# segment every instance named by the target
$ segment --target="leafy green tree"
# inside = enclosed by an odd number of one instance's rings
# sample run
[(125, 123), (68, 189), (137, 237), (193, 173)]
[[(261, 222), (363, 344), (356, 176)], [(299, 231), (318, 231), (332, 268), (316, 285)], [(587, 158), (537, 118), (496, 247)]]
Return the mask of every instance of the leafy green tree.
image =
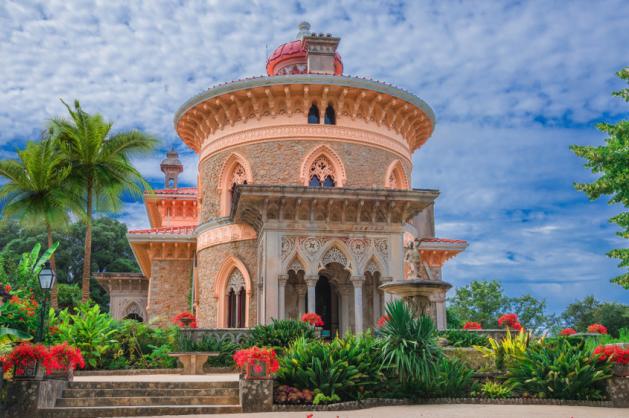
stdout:
[(158, 142), (153, 137), (138, 131), (111, 133), (112, 123), (106, 122), (100, 114), (91, 115), (84, 111), (77, 99), (73, 109), (64, 102), (70, 116), (69, 120), (58, 118), (51, 121), (50, 130), (59, 141), (72, 167), (72, 183), (85, 197), (85, 233), (82, 278), (82, 301), (86, 302), (89, 297), (92, 257), (92, 223), (95, 210), (116, 211), (121, 205), (121, 195), (125, 192), (139, 195), (143, 188), (149, 188), (148, 184), (130, 161), (132, 156), (150, 152)]
[(566, 326), (572, 327), (581, 332), (585, 332), (590, 324), (599, 323), (607, 327), (609, 333), (613, 336), (618, 337), (620, 328), (629, 328), (629, 306), (617, 303), (601, 302), (594, 298), (594, 296), (588, 296), (568, 306), (561, 316)]
[(522, 325), (527, 329), (538, 330), (549, 325), (549, 316), (545, 315), (546, 302), (538, 299), (528, 294), (518, 297), (509, 297), (505, 295), (501, 283), (495, 281), (473, 281), (468, 285), (457, 289), (455, 295), (449, 300), (448, 315), (450, 324), (451, 318), (457, 322), (464, 323), (468, 321), (480, 322), (484, 328), (498, 328), (498, 317), (505, 313), (512, 312), (517, 314)]
[[(629, 211), (626, 210), (629, 206), (629, 120), (622, 120), (615, 124), (601, 123), (597, 125), (598, 129), (608, 135), (605, 141), (605, 145), (597, 146), (583, 146), (573, 145), (569, 148), (577, 155), (587, 160), (585, 167), (589, 168), (593, 173), (602, 175), (592, 183), (575, 183), (576, 189), (585, 192), (590, 199), (594, 200), (603, 195), (610, 195), (609, 204), (621, 203), (625, 207), (625, 211), (611, 218), (610, 222), (616, 223), (622, 230), (616, 234), (629, 240)], [(629, 283), (629, 248), (618, 248), (609, 252), (607, 256), (621, 260), (618, 267), (628, 269), (623, 274), (611, 280), (629, 290)], [(629, 102), (629, 88), (625, 88), (612, 94)], [(629, 67), (627, 67), (616, 74), (622, 79), (629, 82)]]
[[(53, 227), (66, 226), (69, 222), (69, 210), (80, 210), (77, 196), (66, 186), (71, 170), (69, 163), (63, 157), (53, 140), (48, 139), (40, 142), (28, 142), (25, 149), (17, 152), (17, 159), (0, 161), (0, 175), (9, 181), (0, 187), (0, 198), (5, 202), (2, 211), (4, 217), (16, 217), (26, 228), (36, 228), (44, 224), (47, 234), (47, 245), (50, 249), (53, 244)], [(51, 293), (51, 302), (53, 306), (57, 306), (57, 294), (55, 286)], [(54, 253), (50, 260), (51, 268), (56, 271)]]

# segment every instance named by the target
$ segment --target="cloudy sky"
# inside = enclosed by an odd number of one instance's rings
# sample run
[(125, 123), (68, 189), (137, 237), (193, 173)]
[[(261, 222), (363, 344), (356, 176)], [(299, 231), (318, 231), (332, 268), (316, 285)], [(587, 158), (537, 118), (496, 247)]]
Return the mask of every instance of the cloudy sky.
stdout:
[[(629, 64), (629, 6), (626, 1), (410, 1), (406, 2), (346, 1), (73, 1), (67, 0), (40, 2), (3, 0), (0, 4), (0, 158), (9, 158), (28, 138), (36, 138), (48, 118), (65, 112), (58, 99), (80, 99), (86, 111), (103, 113), (119, 129), (140, 128), (161, 138), (162, 149), (151, 158), (138, 161), (140, 169), (155, 186), (161, 185), (159, 162), (165, 149), (174, 145), (183, 155), (186, 166), (184, 182), (194, 185), (196, 156), (184, 147), (173, 130), (173, 113), (186, 99), (217, 83), (264, 73), (265, 57), (274, 47), (295, 37), (299, 21), (308, 20), (316, 32), (329, 32), (342, 37), (340, 49), (347, 73), (390, 82), (417, 94), (434, 108), (438, 121), (434, 136), (414, 155), (413, 187), (438, 188), (442, 192), (437, 205), (437, 235), (469, 240), (469, 249), (447, 265), (443, 276), (458, 287), (476, 279), (500, 279), (510, 295), (529, 293), (545, 299), (553, 312), (586, 295), (629, 303), (629, 293), (608, 281), (620, 272), (615, 262), (604, 255), (609, 249), (627, 244), (614, 235), (617, 229), (606, 220), (620, 209), (608, 206), (604, 198), (593, 203), (572, 188), (573, 181), (589, 181), (593, 178), (568, 149), (569, 144), (599, 144), (604, 138), (594, 124), (629, 117), (629, 106), (609, 94), (623, 86), (613, 73)], [(146, 216), (141, 202), (130, 202), (119, 216), (132, 228), (146, 226)]]

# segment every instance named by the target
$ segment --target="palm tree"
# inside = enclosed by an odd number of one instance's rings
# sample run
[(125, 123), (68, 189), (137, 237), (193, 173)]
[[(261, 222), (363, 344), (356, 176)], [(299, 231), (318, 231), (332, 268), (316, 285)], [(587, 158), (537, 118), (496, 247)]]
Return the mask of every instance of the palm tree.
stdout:
[(86, 230), (82, 280), (82, 302), (89, 300), (89, 292), (91, 272), (91, 227), (94, 210), (117, 211), (121, 205), (121, 196), (125, 191), (139, 196), (144, 188), (149, 188), (148, 184), (130, 161), (130, 157), (143, 153), (148, 153), (156, 146), (157, 140), (151, 136), (136, 130), (111, 134), (112, 123), (106, 122), (100, 114), (91, 115), (83, 111), (78, 100), (75, 100), (73, 109), (62, 101), (69, 113), (70, 119), (57, 118), (52, 120), (50, 127), (53, 134), (58, 140), (72, 168), (70, 179), (72, 183), (84, 196)]
[[(36, 228), (44, 224), (47, 232), (48, 249), (53, 246), (52, 227), (66, 226), (69, 222), (69, 212), (79, 210), (78, 199), (66, 186), (66, 181), (71, 172), (71, 168), (52, 139), (46, 139), (40, 142), (28, 142), (25, 149), (17, 153), (18, 159), (0, 161), (0, 176), (4, 177), (9, 181), (0, 187), (0, 199), (4, 201), (3, 214), (6, 218), (15, 217), (27, 228)], [(57, 307), (57, 289), (55, 284), (51, 293), (51, 303), (53, 307)], [(50, 260), (52, 270), (56, 271), (54, 253)]]

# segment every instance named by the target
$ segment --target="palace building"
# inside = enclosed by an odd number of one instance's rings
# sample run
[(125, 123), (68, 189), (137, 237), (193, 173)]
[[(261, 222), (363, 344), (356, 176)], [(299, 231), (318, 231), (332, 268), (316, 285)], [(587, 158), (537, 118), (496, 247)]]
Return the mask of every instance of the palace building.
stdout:
[[(267, 323), (276, 318), (298, 318), (305, 312), (318, 312), (330, 333), (358, 332), (374, 327), (391, 295), (383, 293), (379, 286), (415, 275), (425, 280), (440, 281), (443, 263), (467, 247), (464, 241), (435, 238), (434, 205), (439, 191), (411, 188), (412, 156), (430, 137), (436, 124), (433, 110), (420, 98), (388, 83), (343, 75), (343, 61), (337, 50), (341, 39), (328, 34), (315, 34), (304, 21), (295, 40), (279, 46), (266, 61), (267, 76), (232, 81), (211, 88), (185, 101), (173, 119), (179, 138), (199, 156), (196, 188), (178, 186), (178, 176), (184, 168), (175, 151), (170, 151), (160, 166), (165, 176), (165, 189), (148, 191), (143, 195), (151, 228), (129, 231), (128, 238), (141, 269), (142, 274), (101, 274), (97, 278), (110, 294), (112, 315), (166, 324), (181, 311), (194, 310), (200, 328), (244, 328)], [(445, 290), (430, 296), (431, 314), (440, 329), (445, 327)], [(404, 262), (408, 251), (417, 253), (419, 269)]]

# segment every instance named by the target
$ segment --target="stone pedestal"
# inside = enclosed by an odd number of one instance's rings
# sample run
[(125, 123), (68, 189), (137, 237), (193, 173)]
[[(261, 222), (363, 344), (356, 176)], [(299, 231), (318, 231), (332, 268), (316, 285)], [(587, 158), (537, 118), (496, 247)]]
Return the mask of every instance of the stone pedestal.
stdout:
[(187, 375), (193, 375), (204, 374), (203, 367), (207, 360), (209, 356), (216, 357), (221, 353), (215, 352), (183, 352), (181, 353), (170, 353), (168, 356), (177, 358), (181, 362), (183, 366), (182, 374)]
[(13, 418), (36, 417), (40, 408), (49, 408), (54, 407), (57, 398), (61, 397), (63, 391), (67, 385), (67, 381), (63, 380), (20, 380), (22, 381), (4, 382), (8, 385), (6, 418)]
[(241, 378), (239, 383), (240, 401), (243, 413), (258, 412), (268, 412), (272, 411), (273, 403), (273, 379), (253, 380), (245, 379)]

